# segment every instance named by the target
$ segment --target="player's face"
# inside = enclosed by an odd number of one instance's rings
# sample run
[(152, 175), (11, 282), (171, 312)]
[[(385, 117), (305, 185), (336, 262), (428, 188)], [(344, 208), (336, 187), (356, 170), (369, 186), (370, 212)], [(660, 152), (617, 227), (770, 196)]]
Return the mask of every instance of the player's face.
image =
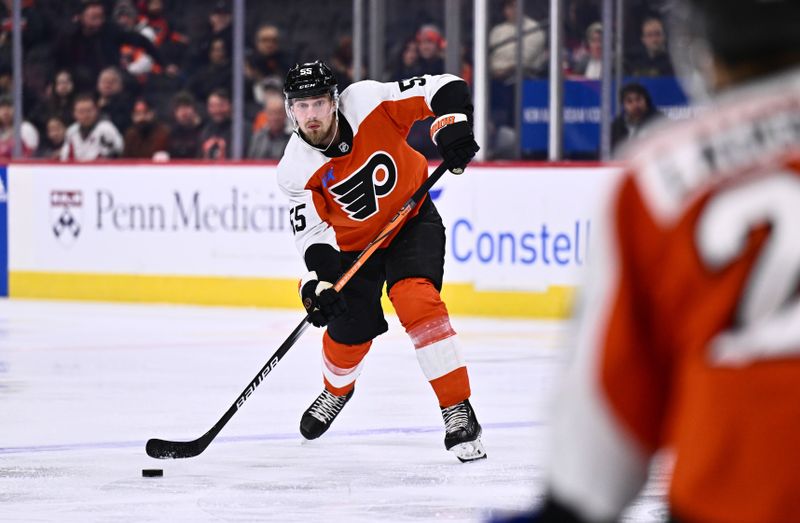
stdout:
[(334, 105), (333, 101), (329, 95), (323, 95), (321, 96), (297, 99), (292, 102), (290, 107), (300, 129), (309, 142), (315, 145), (320, 145), (329, 142), (336, 130), (334, 124)]

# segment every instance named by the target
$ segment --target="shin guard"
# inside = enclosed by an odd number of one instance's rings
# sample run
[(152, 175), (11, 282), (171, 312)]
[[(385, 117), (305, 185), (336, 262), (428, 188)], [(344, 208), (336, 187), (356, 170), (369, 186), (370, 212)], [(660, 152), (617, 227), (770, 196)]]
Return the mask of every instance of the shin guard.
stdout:
[(394, 284), (389, 292), (389, 296), (401, 322), (416, 348), (416, 354), (423, 372), (433, 388), (441, 407), (450, 407), (470, 397), (469, 380), (464, 360), (457, 342), (456, 334), (450, 324), (448, 312), (437, 290), (429, 280), (421, 278), (406, 278)]
[(355, 381), (362, 370), (363, 360), (373, 341), (355, 345), (348, 345), (337, 342), (331, 338), (326, 330), (323, 336), (323, 354), (322, 369), (325, 388), (333, 394), (339, 396), (347, 394), (353, 389)]

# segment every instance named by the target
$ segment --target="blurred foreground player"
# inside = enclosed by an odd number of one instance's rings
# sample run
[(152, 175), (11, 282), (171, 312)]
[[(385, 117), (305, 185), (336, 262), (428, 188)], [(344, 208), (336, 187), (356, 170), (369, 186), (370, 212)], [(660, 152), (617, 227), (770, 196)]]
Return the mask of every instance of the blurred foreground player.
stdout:
[(431, 135), (450, 171), (461, 172), (478, 150), (472, 131), (472, 106), (467, 83), (452, 75), (425, 76), (389, 83), (366, 81), (354, 83), (339, 96), (333, 73), (320, 61), (295, 66), (288, 72), (285, 84), (286, 110), (296, 129), (278, 166), (278, 183), (291, 200), (290, 220), (296, 243), (309, 271), (300, 281), (300, 296), (314, 326), (328, 326), (323, 338), (323, 391), (302, 416), (300, 430), (305, 439), (316, 439), (325, 432), (353, 394), (355, 382), (374, 338), (388, 330), (380, 302), (384, 284), (399, 318), (415, 346), (418, 360), (438, 399), (445, 425), (445, 446), (464, 462), (486, 457), (480, 438), (482, 431), (469, 401), (470, 391), (467, 370), (440, 293), (443, 277), (445, 230), (433, 202), (426, 196), (399, 230), (391, 235), (338, 294), (332, 284), (383, 228), (427, 177), (428, 162), (405, 142), (412, 123), (436, 115)]
[[(800, 3), (796, 0), (692, 0), (682, 5), (683, 28), (697, 28), (681, 36), (683, 56), (697, 56), (705, 46), (712, 54), (706, 70), (698, 70), (714, 95), (708, 109), (695, 120), (662, 127), (629, 149), (626, 160), (630, 168), (613, 191), (593, 254), (592, 272), (581, 306), (576, 356), (567, 376), (555, 416), (552, 461), (547, 477), (547, 501), (535, 521), (614, 521), (642, 488), (653, 453), (664, 448), (675, 458), (667, 498), (673, 522), (777, 523), (800, 520), (800, 295), (800, 30)], [(690, 63), (676, 59), (676, 68)]]

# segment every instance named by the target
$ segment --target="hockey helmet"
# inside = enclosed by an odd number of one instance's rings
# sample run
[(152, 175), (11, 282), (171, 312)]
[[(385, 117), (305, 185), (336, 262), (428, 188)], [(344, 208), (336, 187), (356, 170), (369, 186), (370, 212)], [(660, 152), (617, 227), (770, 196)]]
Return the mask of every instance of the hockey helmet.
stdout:
[(797, 22), (800, 18), (800, 0), (681, 0), (673, 7), (670, 28), (670, 49), (677, 72), (687, 90), (696, 98), (706, 98), (709, 88), (712, 58), (731, 66), (747, 63), (771, 64), (787, 53), (797, 53), (800, 48), (800, 32), (797, 28)]
[(702, 24), (712, 52), (719, 58), (730, 64), (735, 64), (742, 61), (755, 61), (790, 51), (797, 52), (800, 48), (800, 32), (797, 27), (800, 20), (800, 3), (796, 0), (738, 0), (734, 2), (727, 0), (689, 0), (694, 12), (700, 16), (696, 19)]
[(317, 96), (329, 94), (336, 99), (338, 92), (336, 79), (330, 68), (323, 62), (318, 60), (313, 62), (298, 64), (291, 68), (287, 74), (284, 86), (284, 90), (287, 100)]

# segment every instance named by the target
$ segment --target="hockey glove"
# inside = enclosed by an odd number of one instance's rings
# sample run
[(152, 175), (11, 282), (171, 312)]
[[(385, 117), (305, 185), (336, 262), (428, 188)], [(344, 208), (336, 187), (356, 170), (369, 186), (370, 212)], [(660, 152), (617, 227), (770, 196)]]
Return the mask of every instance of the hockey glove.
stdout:
[(436, 144), (443, 161), (449, 170), (455, 174), (461, 174), (468, 163), (472, 160), (479, 148), (475, 141), (471, 126), (466, 115), (459, 113), (453, 113), (440, 116), (433, 122), (430, 132), (432, 141)]
[(333, 289), (333, 284), (325, 281), (318, 281), (316, 272), (312, 271), (301, 280), (300, 293), (303, 305), (308, 313), (310, 323), (317, 327), (324, 327), (332, 320), (342, 315), (347, 312), (347, 306), (342, 294)]

